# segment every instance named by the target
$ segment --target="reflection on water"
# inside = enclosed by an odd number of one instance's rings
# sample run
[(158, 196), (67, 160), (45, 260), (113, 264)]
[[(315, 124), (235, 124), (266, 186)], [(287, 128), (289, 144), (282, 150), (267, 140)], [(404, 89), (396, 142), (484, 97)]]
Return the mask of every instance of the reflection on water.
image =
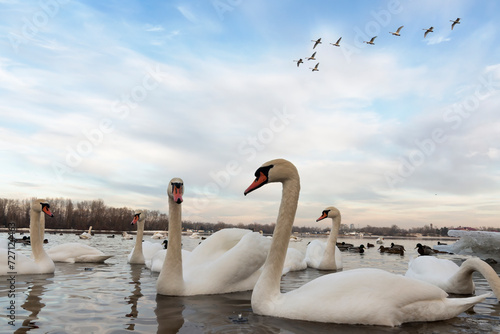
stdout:
[[(8, 319), (5, 310), (0, 315), (2, 323), (0, 333), (119, 333), (131, 332), (144, 333), (329, 333), (333, 332), (348, 333), (426, 333), (430, 332), (485, 333), (500, 332), (500, 304), (494, 296), (452, 320), (438, 322), (405, 324), (396, 328), (326, 324), (275, 318), (256, 315), (252, 313), (250, 302), (251, 292), (242, 292), (222, 295), (181, 297), (172, 297), (157, 295), (155, 286), (158, 273), (152, 273), (141, 265), (129, 265), (125, 259), (133, 246), (133, 242), (97, 235), (90, 240), (84, 242), (114, 256), (104, 264), (75, 264), (57, 263), (55, 275), (28, 275), (16, 277), (16, 322), (14, 327), (6, 325)], [(380, 254), (376, 249), (370, 248), (363, 254), (343, 253), (344, 270), (366, 267), (376, 267), (398, 274), (405, 274), (410, 256), (417, 256), (414, 240), (397, 240), (409, 251), (403, 256), (392, 254)], [(304, 271), (288, 273), (282, 280), (282, 292), (290, 291), (317, 277), (331, 272), (309, 269)], [(9, 283), (4, 278), (0, 282), (0, 304), (3, 311), (10, 301), (8, 295)], [(486, 280), (478, 273), (473, 276), (476, 287), (476, 295), (491, 291)], [(62, 236), (48, 235), (50, 246), (64, 242), (74, 241), (78, 236)], [(184, 238), (182, 243), (186, 249), (191, 250), (198, 244), (199, 240)], [(466, 257), (439, 253), (439, 257), (451, 259), (459, 265)], [(290, 247), (304, 251), (309, 240), (305, 238), (302, 242), (291, 243)], [(366, 242), (371, 240), (351, 239), (352, 243)], [(500, 263), (492, 266), (500, 274)]]
[(45, 275), (33, 276), (33, 280), (27, 284), (31, 286), (27, 290), (27, 296), (25, 302), (20, 306), (25, 310), (30, 313), (22, 322), (21, 327), (16, 330), (15, 333), (26, 333), (31, 329), (38, 328), (36, 322), (38, 319), (38, 315), (41, 310), (45, 305), (42, 301), (42, 297), (47, 289), (48, 285), (54, 283), (46, 278), (54, 276), (51, 274), (49, 275)]

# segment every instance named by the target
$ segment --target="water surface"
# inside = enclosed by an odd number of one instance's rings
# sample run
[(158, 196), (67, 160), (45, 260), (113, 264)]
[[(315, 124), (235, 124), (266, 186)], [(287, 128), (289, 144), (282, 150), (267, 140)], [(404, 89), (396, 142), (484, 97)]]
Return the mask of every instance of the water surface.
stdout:
[[(119, 236), (108, 238), (104, 235), (96, 235), (90, 240), (81, 240), (75, 235), (45, 235), (49, 240), (46, 248), (65, 242), (82, 242), (98, 248), (105, 253), (115, 255), (103, 264), (71, 264), (57, 263), (55, 273), (50, 275), (24, 275), (16, 277), (15, 292), (16, 318), (14, 327), (7, 324), (7, 307), (12, 299), (8, 297), (9, 283), (3, 276), (0, 283), (1, 333), (200, 333), (431, 333), (489, 333), (500, 332), (500, 303), (493, 297), (452, 319), (438, 322), (404, 324), (394, 328), (385, 327), (326, 324), (261, 316), (252, 313), (250, 302), (251, 292), (244, 292), (220, 295), (184, 297), (157, 296), (155, 287), (157, 275), (140, 265), (127, 264), (127, 256), (134, 244), (135, 240), (124, 240)], [(411, 240), (395, 240), (385, 239), (385, 245), (390, 245), (391, 241), (406, 246), (406, 255), (381, 254), (374, 248), (368, 249), (363, 255), (343, 252), (344, 270), (359, 268), (379, 268), (398, 274), (405, 274), (410, 257), (418, 255), (414, 248), (417, 242), (425, 243), (431, 246), (436, 243)], [(317, 277), (328, 273), (312, 269), (290, 273), (282, 278), (282, 291), (292, 290)], [(491, 291), (486, 281), (479, 274), (475, 274), (476, 295)], [(183, 247), (191, 251), (201, 240), (183, 237)], [(313, 238), (305, 238), (300, 242), (291, 242), (289, 246), (305, 251), (306, 245)], [(440, 253), (438, 257), (451, 259), (459, 264), (467, 257)], [(375, 241), (366, 239), (340, 239), (357, 245)], [(30, 246), (18, 246), (26, 252), (30, 253)], [(145, 240), (162, 243), (162, 240), (153, 240), (145, 235)], [(500, 265), (493, 265), (496, 272), (500, 274)]]

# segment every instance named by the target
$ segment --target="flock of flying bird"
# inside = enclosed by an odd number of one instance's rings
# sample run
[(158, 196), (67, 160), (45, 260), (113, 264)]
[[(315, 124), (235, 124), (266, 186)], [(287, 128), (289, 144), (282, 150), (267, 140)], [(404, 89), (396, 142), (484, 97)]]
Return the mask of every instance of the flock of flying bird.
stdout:
[[(388, 32), (395, 36), (401, 36), (401, 31), (404, 26), (400, 26), (395, 32)], [(429, 28), (424, 28), (425, 33), (424, 34), (424, 38), (426, 38), (429, 32), (434, 32), (434, 27), (432, 26)], [(452, 21), (451, 30), (453, 30), (456, 24), (460, 24), (460, 17), (455, 20), (450, 20), (451, 23)], [(369, 45), (375, 45), (374, 41), (378, 36), (374, 36), (368, 41), (362, 41)], [(321, 37), (316, 40), (310, 40), (314, 42), (313, 49), (315, 49), (317, 45), (322, 44)], [(309, 57), (305, 57), (306, 60), (316, 60), (316, 51)], [(303, 58), (298, 59), (293, 61), (297, 63), (297, 68), (304, 62)], [(334, 46), (340, 47), (340, 42), (342, 38), (341, 36), (335, 43), (329, 43)], [(319, 61), (314, 67), (310, 68), (313, 72), (315, 71), (319, 71)]]

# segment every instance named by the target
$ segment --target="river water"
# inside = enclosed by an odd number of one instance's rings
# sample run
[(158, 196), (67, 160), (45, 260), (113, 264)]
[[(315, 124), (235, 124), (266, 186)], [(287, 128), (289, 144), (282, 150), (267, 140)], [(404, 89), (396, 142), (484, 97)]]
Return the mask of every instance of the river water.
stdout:
[[(1, 333), (229, 333), (435, 333), (500, 333), (500, 302), (493, 296), (452, 320), (424, 323), (412, 323), (393, 328), (385, 327), (326, 324), (267, 317), (253, 314), (250, 303), (251, 292), (245, 292), (220, 295), (185, 297), (157, 296), (155, 286), (158, 275), (139, 265), (127, 264), (127, 256), (134, 244), (134, 240), (122, 240), (121, 235), (111, 238), (96, 234), (91, 240), (81, 240), (75, 235), (46, 235), (49, 241), (46, 248), (65, 242), (80, 242), (88, 244), (114, 256), (102, 264), (72, 264), (56, 263), (56, 272), (50, 275), (24, 275), (16, 277), (15, 298), (9, 297), (10, 284), (4, 276), (0, 281)], [(404, 256), (379, 253), (376, 248), (370, 248), (363, 254), (343, 252), (344, 270), (373, 267), (383, 269), (398, 274), (405, 274), (410, 257), (418, 256), (414, 245), (419, 242), (433, 246), (434, 242), (411, 239), (397, 240), (386, 239), (384, 244), (389, 246), (392, 241), (404, 245), (407, 250)], [(290, 273), (282, 278), (282, 292), (292, 290), (327, 272), (309, 269)], [(491, 291), (487, 282), (478, 274), (474, 274), (477, 295)], [(16, 303), (14, 326), (8, 324), (8, 308), (13, 299)], [(201, 240), (183, 237), (183, 248), (193, 250)], [(305, 238), (300, 242), (291, 242), (289, 246), (304, 251), (311, 238)], [(468, 257), (459, 255), (439, 254), (438, 257), (451, 259), (459, 264)], [(375, 241), (366, 239), (339, 239), (357, 245)], [(18, 246), (29, 255), (30, 246)], [(495, 271), (500, 274), (500, 264), (493, 264)], [(145, 240), (162, 243), (145, 236)]]

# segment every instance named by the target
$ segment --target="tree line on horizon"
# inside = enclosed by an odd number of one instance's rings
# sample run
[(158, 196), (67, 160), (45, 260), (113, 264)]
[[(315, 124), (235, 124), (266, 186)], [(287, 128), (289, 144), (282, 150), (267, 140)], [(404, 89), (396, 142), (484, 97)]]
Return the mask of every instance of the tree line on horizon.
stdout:
[[(102, 199), (74, 202), (70, 199), (58, 198), (47, 198), (55, 217), (46, 219), (46, 229), (71, 229), (85, 231), (92, 225), (93, 230), (125, 231), (129, 232), (136, 230), (136, 226), (130, 224), (133, 218), (134, 210), (126, 207), (118, 208), (107, 206)], [(0, 198), (0, 227), (6, 227), (13, 222), (17, 228), (28, 228), (30, 220), (29, 215), (32, 198), (28, 199), (12, 199)], [(428, 225), (407, 229), (402, 229), (395, 225), (388, 227), (377, 227), (368, 225), (365, 227), (356, 229), (356, 232), (361, 232), (367, 235), (369, 234), (385, 236), (411, 236), (418, 233), (427, 236), (447, 236), (448, 230), (453, 228), (434, 228)], [(243, 228), (255, 231), (261, 231), (265, 234), (273, 234), (275, 224), (229, 224), (222, 222), (212, 223), (183, 220), (183, 230), (191, 229), (196, 231), (200, 230), (214, 232), (226, 228)], [(168, 230), (168, 215), (157, 210), (143, 210), (147, 217), (145, 226), (145, 230)], [(330, 227), (325, 228), (305, 226), (293, 226), (293, 232), (317, 234), (329, 231)], [(340, 234), (352, 232), (346, 224), (341, 224)], [(482, 230), (489, 231), (495, 231), (496, 229), (483, 227)]]

